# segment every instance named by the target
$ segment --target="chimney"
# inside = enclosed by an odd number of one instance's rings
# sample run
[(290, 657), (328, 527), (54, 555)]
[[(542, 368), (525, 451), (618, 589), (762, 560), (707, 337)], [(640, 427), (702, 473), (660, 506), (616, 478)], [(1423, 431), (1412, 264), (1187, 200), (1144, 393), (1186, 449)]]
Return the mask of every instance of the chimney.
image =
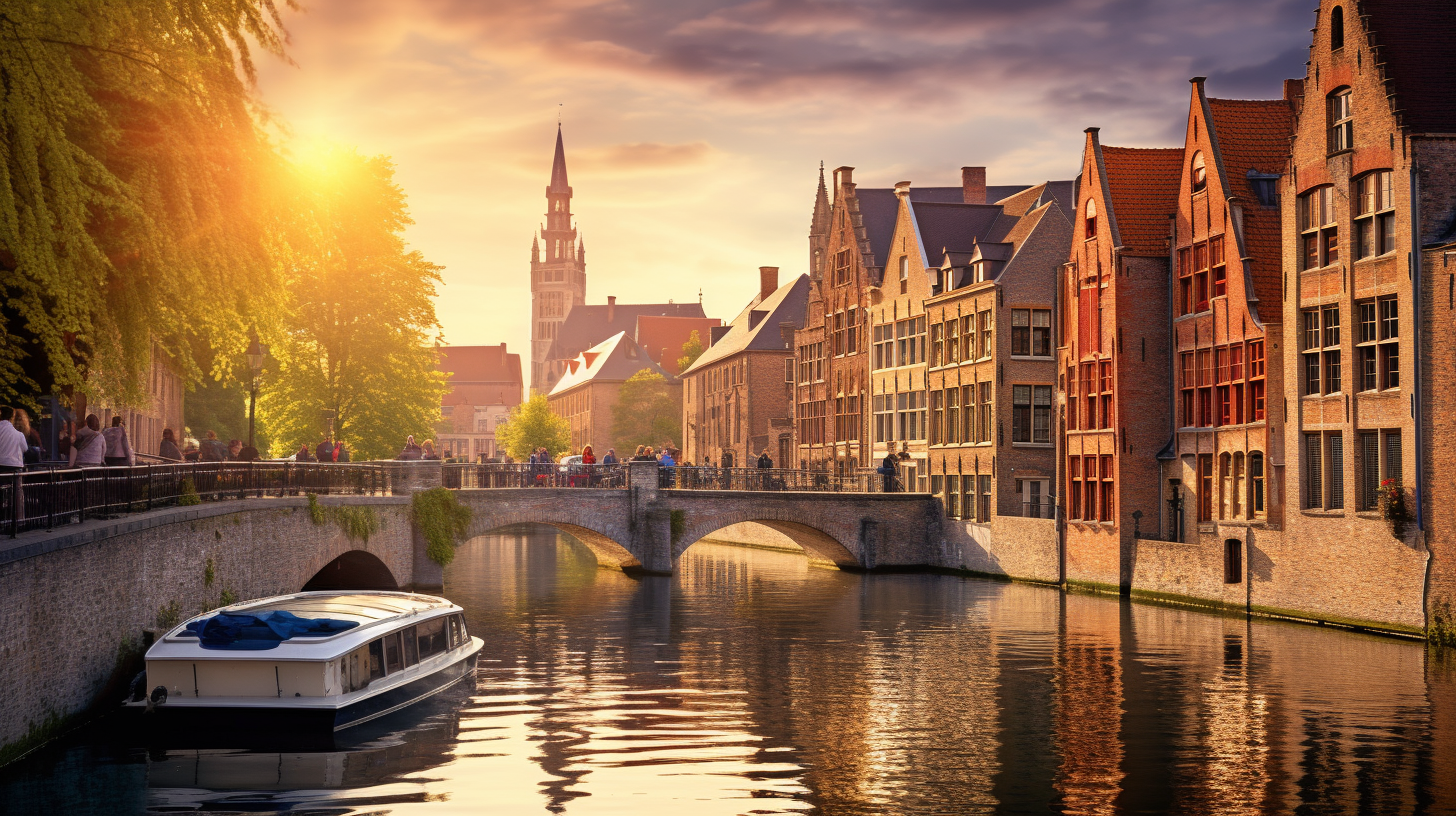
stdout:
[(1304, 95), (1304, 91), (1303, 87), (1304, 79), (1285, 79), (1283, 82), (1283, 97), (1286, 102), (1293, 103)]
[(759, 267), (760, 277), (760, 302), (766, 301), (778, 288), (778, 267), (763, 266)]
[(904, 197), (909, 195), (911, 186), (911, 181), (903, 181), (895, 183), (894, 188), (895, 194), (899, 197)]
[(616, 296), (608, 296), (607, 301), (607, 314), (606, 319), (609, 324), (614, 320), (616, 299)]
[(967, 204), (987, 204), (986, 171), (985, 167), (962, 167), (963, 202)]

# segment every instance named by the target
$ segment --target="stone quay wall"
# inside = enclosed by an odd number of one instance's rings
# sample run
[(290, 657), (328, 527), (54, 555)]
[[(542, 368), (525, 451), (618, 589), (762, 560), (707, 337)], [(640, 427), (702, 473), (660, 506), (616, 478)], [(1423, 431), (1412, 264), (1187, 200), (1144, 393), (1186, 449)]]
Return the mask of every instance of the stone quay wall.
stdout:
[(0, 708), (0, 761), (50, 736), (70, 720), (93, 707), (118, 702), (140, 665), (145, 630), (161, 630), (231, 599), (241, 600), (295, 592), (333, 560), (349, 551), (366, 551), (379, 559), (402, 587), (414, 582), (415, 544), (407, 497), (318, 498), (319, 505), (370, 506), (380, 527), (367, 541), (350, 540), (334, 521), (313, 522), (306, 497), (231, 501), (152, 511), (113, 521), (97, 520), (51, 532), (38, 531), (0, 542), (0, 683), (11, 693), (11, 704)]

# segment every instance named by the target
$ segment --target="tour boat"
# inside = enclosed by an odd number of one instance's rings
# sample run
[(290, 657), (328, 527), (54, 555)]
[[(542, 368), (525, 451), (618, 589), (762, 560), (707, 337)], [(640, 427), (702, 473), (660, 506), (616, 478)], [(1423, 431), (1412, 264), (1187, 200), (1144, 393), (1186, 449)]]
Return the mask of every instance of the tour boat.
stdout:
[(130, 706), (144, 709), (155, 724), (260, 731), (341, 730), (374, 720), (430, 697), (472, 676), (482, 641), (468, 634), (462, 608), (442, 598), (410, 593), (377, 591), (307, 592), (248, 601), (194, 617), (166, 633), (147, 651), (145, 676), (136, 684)]

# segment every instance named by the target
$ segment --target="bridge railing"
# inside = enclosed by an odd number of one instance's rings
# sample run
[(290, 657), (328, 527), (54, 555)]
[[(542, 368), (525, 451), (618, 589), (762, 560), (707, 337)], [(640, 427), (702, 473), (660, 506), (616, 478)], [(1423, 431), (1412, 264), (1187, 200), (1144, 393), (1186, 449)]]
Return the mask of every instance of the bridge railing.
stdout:
[(880, 491), (880, 484), (875, 481), (874, 473), (835, 474), (831, 472), (773, 468), (729, 468), (710, 466), (674, 467), (671, 473), (663, 472), (660, 483), (663, 487), (694, 490), (744, 491), (841, 492), (864, 493)]
[(442, 467), (442, 486), (453, 489), (558, 487), (624, 488), (626, 483), (626, 468), (624, 464), (606, 465), (503, 463), (473, 464), (448, 463)]
[(392, 473), (385, 464), (329, 464), (281, 462), (208, 462), (120, 467), (52, 468), (0, 475), (0, 528), (13, 538), (21, 531), (53, 527), (134, 512), (198, 501), (306, 494), (365, 495), (388, 493), (392, 488)]

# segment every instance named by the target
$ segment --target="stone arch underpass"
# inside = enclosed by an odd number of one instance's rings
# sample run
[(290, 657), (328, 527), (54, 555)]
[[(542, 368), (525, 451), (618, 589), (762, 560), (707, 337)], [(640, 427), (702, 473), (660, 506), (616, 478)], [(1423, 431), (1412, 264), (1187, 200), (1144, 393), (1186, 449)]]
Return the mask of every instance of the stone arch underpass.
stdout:
[(652, 573), (670, 573), (682, 553), (693, 544), (716, 531), (741, 523), (761, 524), (781, 534), (802, 548), (811, 559), (835, 564), (843, 569), (871, 569), (887, 566), (914, 566), (936, 563), (929, 544), (940, 540), (938, 507), (928, 497), (903, 494), (817, 494), (770, 492), (735, 492), (656, 489), (655, 482), (640, 489), (526, 488), (459, 491), (460, 500), (472, 508), (471, 537), (525, 523), (544, 524), (573, 535), (591, 550), (601, 566)]

